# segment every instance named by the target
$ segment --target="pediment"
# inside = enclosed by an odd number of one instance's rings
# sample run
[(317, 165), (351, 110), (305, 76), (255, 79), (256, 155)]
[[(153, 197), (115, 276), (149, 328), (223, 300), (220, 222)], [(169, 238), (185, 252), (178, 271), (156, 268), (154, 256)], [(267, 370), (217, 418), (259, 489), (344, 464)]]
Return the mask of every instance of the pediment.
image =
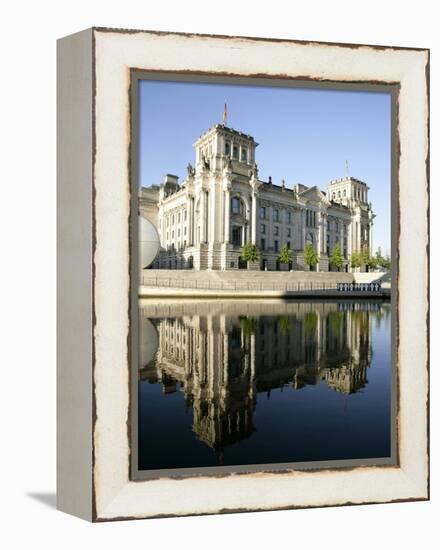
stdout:
[(321, 191), (319, 189), (316, 185), (312, 187), (307, 189), (300, 193), (300, 197), (310, 202), (316, 203), (320, 203), (324, 202), (325, 204), (329, 204), (329, 202), (325, 194)]

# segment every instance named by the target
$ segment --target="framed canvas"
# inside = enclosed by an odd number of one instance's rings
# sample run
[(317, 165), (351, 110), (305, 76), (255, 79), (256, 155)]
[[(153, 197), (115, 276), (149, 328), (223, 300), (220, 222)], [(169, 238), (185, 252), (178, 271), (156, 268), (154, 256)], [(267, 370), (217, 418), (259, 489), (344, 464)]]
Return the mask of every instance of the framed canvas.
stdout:
[(429, 322), (429, 50), (423, 49), (93, 28), (58, 41), (58, 509), (92, 521), (101, 521), (420, 500), (429, 499)]

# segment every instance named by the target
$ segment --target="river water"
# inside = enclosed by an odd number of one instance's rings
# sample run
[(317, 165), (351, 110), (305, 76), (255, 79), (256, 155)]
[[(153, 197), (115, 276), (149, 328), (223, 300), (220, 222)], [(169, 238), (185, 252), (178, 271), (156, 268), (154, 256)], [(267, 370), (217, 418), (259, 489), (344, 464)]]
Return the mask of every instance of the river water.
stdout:
[(186, 303), (141, 302), (140, 343), (138, 389), (138, 470), (144, 470), (383, 458), (389, 457), (391, 452), (391, 363), (390, 359), (391, 319), (389, 302), (371, 301), (321, 301), (270, 302), (215, 301)]

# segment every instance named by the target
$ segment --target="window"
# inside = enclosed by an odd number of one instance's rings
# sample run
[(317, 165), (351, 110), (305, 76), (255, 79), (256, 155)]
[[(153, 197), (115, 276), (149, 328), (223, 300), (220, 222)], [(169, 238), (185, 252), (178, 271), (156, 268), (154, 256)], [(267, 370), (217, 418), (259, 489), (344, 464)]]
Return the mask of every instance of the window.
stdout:
[(330, 221), (328, 219), (327, 221), (327, 231), (330, 231), (331, 227)]
[(266, 228), (265, 224), (261, 224), (260, 229), (261, 234), (265, 234), (266, 232)]
[(242, 227), (238, 226), (233, 226), (232, 231), (232, 241), (233, 245), (237, 246), (241, 246), (242, 244)]
[(238, 146), (234, 145), (233, 148), (233, 159), (238, 159)]
[(243, 147), (241, 149), (241, 161), (245, 163), (247, 163), (247, 148)]
[(181, 214), (179, 211), (178, 218), (178, 223), (182, 222), (181, 221)]
[(235, 214), (239, 214), (241, 211), (241, 202), (239, 198), (237, 197), (233, 197), (231, 201), (232, 213)]
[(188, 211), (184, 210), (184, 221), (188, 220), (187, 219), (187, 212)]
[(262, 251), (266, 250), (266, 240), (267, 239), (263, 238), (261, 240), (261, 250), (264, 250)]
[(225, 144), (224, 154), (227, 156), (231, 155), (230, 154), (231, 146), (229, 141), (226, 141)]
[(287, 237), (290, 238), (291, 236), (291, 228), (288, 228), (287, 231)]
[(276, 222), (280, 221), (279, 220), (279, 211), (278, 209), (274, 209), (273, 212), (273, 220)]
[(277, 236), (279, 235), (279, 226), (274, 226), (274, 235)]
[(291, 212), (287, 212), (286, 215), (286, 222), (287, 224), (291, 224), (292, 222), (292, 214)]
[(172, 221), (171, 222), (173, 226), (175, 222), (174, 214), (172, 217)]
[(266, 207), (260, 207), (260, 219), (266, 219)]
[(291, 246), (290, 240), (289, 242), (288, 240), (286, 244), (288, 249), (290, 250)]
[(346, 191), (344, 188), (343, 193), (343, 197), (346, 197)]
[(274, 240), (274, 248), (275, 252), (279, 252), (279, 242), (278, 240)]
[(336, 232), (339, 233), (339, 223), (337, 220), (335, 223)]

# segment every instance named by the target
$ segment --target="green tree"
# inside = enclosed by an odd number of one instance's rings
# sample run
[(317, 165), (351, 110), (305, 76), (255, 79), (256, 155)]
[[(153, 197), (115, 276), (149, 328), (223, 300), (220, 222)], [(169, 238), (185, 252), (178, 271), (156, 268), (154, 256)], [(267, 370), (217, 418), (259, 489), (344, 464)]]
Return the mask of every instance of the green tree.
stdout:
[(288, 263), (292, 261), (292, 251), (286, 246), (288, 245), (283, 245), (280, 251), (278, 258), (279, 262), (283, 264), (290, 264)]
[(383, 266), (384, 258), (382, 254), (381, 247), (378, 247), (375, 257), (376, 263), (376, 265), (381, 267)]
[(339, 269), (343, 266), (344, 258), (342, 252), (341, 247), (339, 242), (337, 242), (333, 248), (329, 259), (331, 265)]
[(362, 248), (361, 254), (362, 260), (362, 265), (363, 265), (370, 268), (374, 268), (377, 266), (376, 259), (373, 255), (372, 257), (369, 247), (365, 244)]
[(382, 254), (381, 248), (379, 247), (376, 252), (375, 258), (376, 266), (378, 266), (389, 270), (391, 267), (391, 261), (389, 256), (384, 257)]
[(382, 267), (388, 270), (392, 269), (391, 268), (391, 259), (389, 255), (383, 258), (383, 260)]
[(362, 256), (360, 252), (358, 251), (353, 251), (351, 255), (351, 266), (354, 268), (359, 268), (363, 265), (362, 262)]
[(311, 243), (307, 243), (303, 251), (304, 259), (305, 264), (309, 266), (310, 267), (314, 266), (319, 263), (319, 257), (317, 252), (314, 247)]
[(351, 256), (351, 266), (356, 268), (360, 268), (366, 266), (373, 268), (376, 267), (376, 258), (371, 256), (369, 248), (365, 244), (360, 251), (354, 251)]
[(248, 242), (244, 244), (244, 245), (241, 252), (241, 259), (246, 262), (254, 262), (258, 261), (259, 257), (259, 251), (256, 245)]

